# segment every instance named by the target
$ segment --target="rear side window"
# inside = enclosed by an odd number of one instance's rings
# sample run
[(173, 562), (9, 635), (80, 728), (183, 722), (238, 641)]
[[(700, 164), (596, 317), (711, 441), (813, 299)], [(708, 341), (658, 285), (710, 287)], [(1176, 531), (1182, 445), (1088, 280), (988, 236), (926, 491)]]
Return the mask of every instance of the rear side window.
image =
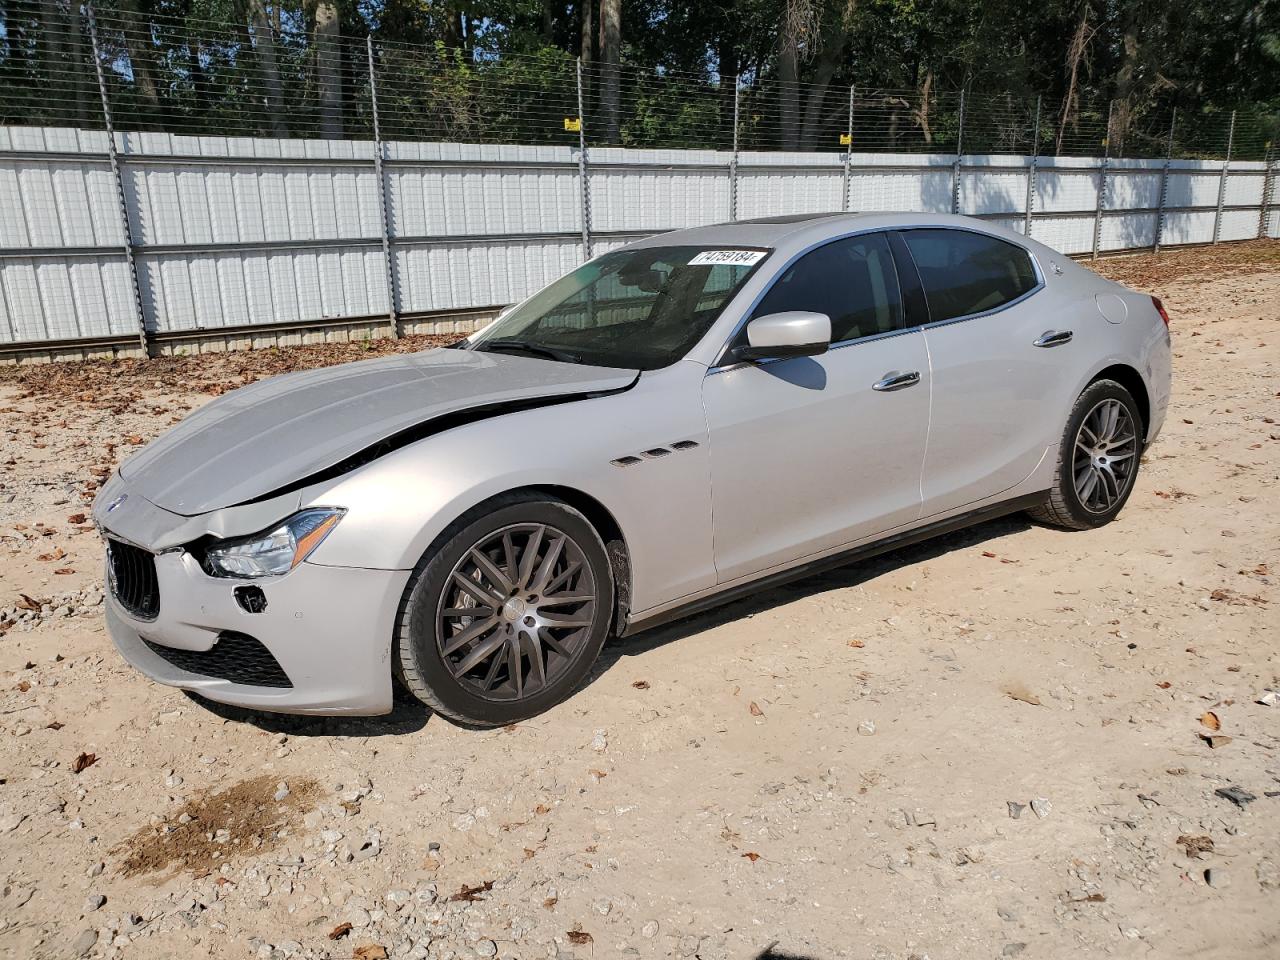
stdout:
[(994, 310), (1022, 296), (1037, 286), (1038, 280), (1029, 254), (1022, 248), (991, 236), (967, 231), (943, 229), (904, 230), (902, 234), (918, 270), (933, 322)]
[(826, 244), (800, 258), (781, 275), (760, 302), (752, 318), (787, 311), (810, 311), (826, 314), (831, 319), (833, 344), (900, 329), (902, 309), (896, 271), (886, 236), (880, 232), (847, 238)]

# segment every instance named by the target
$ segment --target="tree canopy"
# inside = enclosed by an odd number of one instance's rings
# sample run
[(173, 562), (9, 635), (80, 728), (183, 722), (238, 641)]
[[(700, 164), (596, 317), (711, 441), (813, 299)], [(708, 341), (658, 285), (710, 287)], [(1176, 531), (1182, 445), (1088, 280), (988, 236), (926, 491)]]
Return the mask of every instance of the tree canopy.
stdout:
[[(375, 88), (383, 138), (565, 143), (577, 140), (568, 121), (578, 117), (578, 60), (581, 64), (585, 128), (592, 143), (638, 146), (728, 147), (776, 149), (843, 149), (850, 132), (855, 149), (955, 151), (959, 146), (963, 110), (965, 151), (1164, 154), (1172, 125), (1175, 154), (1221, 155), (1236, 110), (1235, 155), (1264, 155), (1280, 110), (1280, 0), (1036, 0), (340, 0), (102, 0), (93, 11), (101, 62), (119, 127), (267, 136), (370, 136)], [(89, 36), (89, 9), (68, 0), (0, 0), (0, 122), (95, 124), (101, 114)]]

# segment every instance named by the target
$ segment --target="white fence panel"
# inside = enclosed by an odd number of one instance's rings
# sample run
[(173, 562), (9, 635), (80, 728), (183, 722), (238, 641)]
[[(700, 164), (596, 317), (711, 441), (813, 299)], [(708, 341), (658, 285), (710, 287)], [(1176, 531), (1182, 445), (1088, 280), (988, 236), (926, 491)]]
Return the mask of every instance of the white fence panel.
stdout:
[[(0, 344), (135, 336), (138, 320), (125, 243), (131, 239), (146, 327), (160, 333), (341, 321), (376, 322), (390, 313), (387, 261), (382, 250), (384, 216), (372, 142), (199, 137), (154, 133), (116, 134), (131, 238), (126, 237), (104, 132), (0, 126)], [(400, 312), (408, 317), (484, 310), (519, 300), (582, 262), (584, 219), (595, 255), (641, 235), (730, 219), (732, 155), (728, 151), (597, 149), (590, 152), (587, 211), (575, 147), (390, 142), (382, 145), (386, 216)], [(743, 152), (737, 163), (737, 217), (744, 219), (804, 212), (861, 211), (949, 212), (956, 196), (960, 211), (1022, 231), (1030, 157), (965, 156), (958, 172), (952, 155)], [(1101, 172), (1099, 158), (1038, 158), (1031, 235), (1066, 254), (1092, 251)], [(1109, 160), (1098, 248), (1106, 252), (1154, 245), (1164, 162), (1122, 159)], [(1211, 241), (1222, 181), (1220, 160), (1170, 163), (1163, 245)], [(1236, 161), (1227, 170), (1219, 239), (1252, 239), (1263, 222), (1269, 235), (1280, 236), (1280, 206), (1261, 211), (1266, 171), (1262, 163)]]

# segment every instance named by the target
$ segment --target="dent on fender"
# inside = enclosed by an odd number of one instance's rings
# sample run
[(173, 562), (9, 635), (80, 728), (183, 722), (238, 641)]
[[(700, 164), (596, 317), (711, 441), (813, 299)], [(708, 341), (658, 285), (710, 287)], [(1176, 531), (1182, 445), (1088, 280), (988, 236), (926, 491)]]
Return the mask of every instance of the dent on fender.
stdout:
[(484, 404), (432, 418), (390, 435), (323, 469), (303, 476), (259, 496), (234, 504), (239, 507), (276, 498), (316, 484), (336, 479), (404, 447), (459, 427), (511, 414), (625, 393), (635, 386), (641, 376), (638, 371), (630, 383), (617, 389), (538, 397)]

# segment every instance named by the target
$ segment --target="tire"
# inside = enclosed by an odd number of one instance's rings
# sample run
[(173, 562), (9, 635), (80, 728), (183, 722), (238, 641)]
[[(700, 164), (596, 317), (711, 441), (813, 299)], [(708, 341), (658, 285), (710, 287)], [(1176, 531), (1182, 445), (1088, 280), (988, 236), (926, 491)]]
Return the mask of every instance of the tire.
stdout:
[[(1070, 412), (1059, 448), (1054, 480), (1045, 503), (1027, 512), (1035, 520), (1065, 529), (1080, 530), (1098, 528), (1113, 520), (1124, 506), (1134, 487), (1140, 466), (1145, 426), (1136, 403), (1127, 389), (1116, 381), (1101, 379), (1093, 382), (1083, 391)], [(1098, 419), (1114, 411), (1117, 420), (1114, 434), (1104, 442), (1096, 433), (1101, 428), (1105, 433), (1107, 421)]]
[(535, 716), (560, 703), (577, 689), (593, 665), (609, 633), (614, 605), (614, 582), (606, 548), (598, 532), (582, 514), (563, 501), (532, 492), (503, 495), (464, 514), (431, 545), (411, 576), (401, 603), (393, 651), (397, 673), (403, 684), (431, 710), (460, 725), (479, 728), (502, 726)]

